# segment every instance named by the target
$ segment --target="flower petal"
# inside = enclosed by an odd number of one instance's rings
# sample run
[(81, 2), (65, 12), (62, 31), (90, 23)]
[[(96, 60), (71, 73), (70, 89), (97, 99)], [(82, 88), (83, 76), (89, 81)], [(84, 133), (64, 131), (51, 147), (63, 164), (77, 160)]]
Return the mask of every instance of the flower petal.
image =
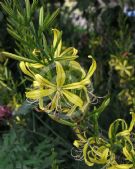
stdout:
[(38, 90), (34, 90), (27, 92), (26, 93), (26, 97), (30, 99), (39, 99), (43, 97), (48, 96), (55, 92), (55, 89), (36, 89)]
[(63, 86), (63, 89), (80, 89), (84, 87), (84, 86), (89, 84), (90, 82), (90, 80), (89, 79), (86, 79), (82, 80), (82, 81), (69, 84)]
[(79, 57), (76, 55), (74, 56), (66, 56), (54, 58), (55, 61), (68, 61), (69, 59), (69, 61), (77, 59)]
[(92, 64), (89, 69), (88, 74), (87, 72), (86, 78), (88, 78), (88, 79), (92, 76), (96, 69), (96, 62), (93, 58), (92, 56), (87, 56), (92, 59)]
[[(123, 135), (123, 131), (127, 131), (126, 132), (127, 135), (127, 133), (128, 127), (126, 122), (124, 122), (126, 121), (122, 119), (118, 119), (116, 120), (112, 123), (111, 124), (109, 128), (108, 137), (111, 139), (118, 136), (122, 133)], [(121, 130), (122, 130), (122, 131), (119, 131), (118, 130), (118, 126), (122, 128)]]
[(29, 66), (34, 68), (38, 68), (36, 69), (41, 68), (43, 68), (41, 67), (45, 66), (39, 63), (29, 63)]
[(51, 106), (51, 110), (55, 110), (53, 109), (57, 108), (58, 103), (59, 99), (59, 92), (56, 92), (56, 93), (52, 100)]
[[(123, 148), (123, 153), (125, 156), (127, 160), (131, 161), (132, 162), (132, 154), (129, 153), (129, 151), (128, 151), (126, 146)], [(131, 151), (130, 151), (131, 152)]]
[(36, 81), (42, 86), (45, 86), (49, 88), (55, 88), (56, 86), (48, 80), (42, 77), (41, 75), (37, 74), (35, 76)]
[(20, 66), (21, 69), (23, 73), (33, 78), (34, 78), (34, 72), (31, 71), (29, 67), (29, 63), (21, 61), (19, 66)]
[(60, 54), (60, 57), (69, 56), (76, 56), (78, 52), (78, 50), (72, 47), (70, 47), (66, 49)]
[(84, 146), (83, 150), (83, 154), (85, 163), (89, 166), (93, 166), (95, 164), (91, 162), (87, 159), (88, 157), (87, 158), (88, 153), (87, 155), (88, 151), (87, 153), (88, 148), (88, 144), (87, 142)]
[(82, 75), (82, 79), (83, 78), (87, 75), (86, 74), (84, 70), (78, 62), (74, 61), (70, 61), (70, 66), (73, 67), (73, 68), (79, 70), (77, 71), (81, 71)]
[(42, 110), (44, 110), (43, 101), (43, 97), (41, 98), (39, 98), (39, 108)]
[[(59, 40), (61, 32), (60, 31), (56, 29), (52, 29), (54, 34), (53, 47), (54, 48), (56, 48), (55, 52), (54, 56), (55, 55), (54, 57), (60, 57), (60, 55), (62, 44), (62, 40)], [(59, 42), (58, 43), (58, 41), (59, 41)], [(56, 47), (56, 45), (57, 45), (57, 46)]]
[(130, 113), (132, 114), (132, 118), (128, 131), (129, 129), (130, 133), (135, 125), (135, 113), (134, 112)]
[(65, 82), (65, 78), (66, 78), (64, 70), (62, 66), (59, 62), (56, 62), (56, 71), (57, 75), (56, 79), (57, 87), (59, 87), (63, 86), (64, 82)]
[(82, 107), (83, 106), (83, 102), (81, 98), (75, 94), (72, 93), (66, 90), (63, 90), (62, 92), (69, 101), (70, 102), (77, 106)]

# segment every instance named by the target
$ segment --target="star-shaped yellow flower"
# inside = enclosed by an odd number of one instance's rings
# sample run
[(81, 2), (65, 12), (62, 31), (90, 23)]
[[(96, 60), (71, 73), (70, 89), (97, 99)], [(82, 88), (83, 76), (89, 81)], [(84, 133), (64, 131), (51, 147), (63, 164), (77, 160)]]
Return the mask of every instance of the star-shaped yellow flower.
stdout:
[(84, 87), (90, 83), (90, 78), (94, 72), (96, 68), (96, 63), (95, 61), (91, 56), (92, 60), (92, 64), (86, 76), (84, 77), (83, 77), (81, 81), (72, 83), (70, 84), (65, 84), (66, 77), (65, 72), (60, 62), (57, 61), (55, 62), (56, 66), (56, 82), (55, 84), (50, 81), (44, 77), (39, 74), (33, 74), (35, 73), (31, 71), (28, 64), (23, 62), (20, 63), (20, 66), (23, 72), (34, 79), (34, 85), (36, 89), (32, 89), (31, 91), (27, 92), (26, 93), (26, 97), (30, 99), (39, 100), (39, 105), (40, 109), (44, 110), (44, 106), (43, 103), (44, 97), (48, 96), (51, 100), (51, 106), (50, 110), (52, 110), (56, 109), (56, 111), (59, 104), (60, 98), (66, 98), (67, 101), (77, 107), (82, 108), (84, 104), (84, 103), (80, 96), (74, 93), (75, 90), (84, 90), (86, 93), (86, 87)]
[(119, 71), (121, 76), (124, 77), (122, 76), (126, 75), (130, 77), (132, 74), (133, 67), (129, 65), (128, 66), (128, 62), (129, 61), (125, 60), (122, 62), (118, 62), (118, 63), (115, 67), (115, 69)]

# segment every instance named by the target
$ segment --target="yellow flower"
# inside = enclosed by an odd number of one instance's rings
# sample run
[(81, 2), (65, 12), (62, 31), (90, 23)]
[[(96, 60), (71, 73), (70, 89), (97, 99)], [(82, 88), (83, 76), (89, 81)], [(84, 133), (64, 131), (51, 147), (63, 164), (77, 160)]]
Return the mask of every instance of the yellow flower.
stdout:
[(126, 75), (130, 77), (132, 75), (133, 67), (134, 66), (130, 66), (129, 67), (128, 62), (129, 61), (125, 60), (122, 62), (118, 62), (118, 63), (115, 67), (115, 69), (119, 71), (121, 76), (124, 77), (122, 76)]
[[(125, 156), (125, 160), (128, 160), (129, 162), (130, 163), (121, 164), (117, 163), (116, 159), (117, 153), (114, 149), (113, 151), (113, 146), (111, 146), (111, 144), (104, 139), (99, 137), (98, 138), (92, 137), (91, 137), (87, 139), (86, 134), (86, 133), (81, 134), (80, 130), (78, 129), (79, 128), (75, 129), (76, 136), (77, 134), (78, 139), (74, 141), (73, 145), (80, 150), (82, 149), (83, 154), (83, 158), (85, 162), (88, 166), (92, 166), (95, 164), (104, 164), (106, 168), (107, 169), (129, 169), (134, 168), (134, 159), (135, 155), (134, 146), (131, 140), (130, 139), (130, 133), (132, 130), (135, 124), (135, 113), (132, 112), (132, 119), (129, 126), (127, 124), (124, 120), (120, 119), (115, 120), (110, 126), (108, 136), (109, 134), (109, 139), (117, 138), (117, 139), (112, 141), (118, 145), (120, 142), (121, 146), (119, 148), (121, 147), (123, 155)], [(120, 151), (118, 148), (118, 152), (120, 152)]]
[[(78, 52), (75, 48), (71, 47), (67, 48), (63, 50), (62, 45), (61, 32), (56, 29), (53, 29), (53, 32), (54, 36), (52, 45), (51, 50), (51, 54), (53, 53), (54, 62), (53, 63), (53, 68), (55, 65), (56, 69), (56, 74), (54, 75), (52, 76), (56, 76), (55, 83), (53, 80), (49, 80), (48, 78), (50, 71), (54, 74), (55, 70), (52, 72), (51, 67), (52, 69), (51, 64), (47, 67), (43, 64), (42, 65), (43, 60), (40, 63), (20, 62), (20, 67), (23, 73), (29, 76), (33, 81), (33, 87), (34, 87), (31, 91), (27, 92), (26, 93), (26, 97), (29, 99), (38, 100), (39, 102), (39, 108), (44, 111), (50, 113), (54, 111), (56, 112), (57, 111), (65, 114), (72, 118), (78, 118), (78, 114), (76, 117), (74, 113), (78, 107), (81, 112), (81, 116), (84, 116), (84, 113), (87, 107), (90, 102), (87, 89), (86, 87), (90, 82), (90, 78), (93, 74), (96, 68), (96, 61), (90, 56), (88, 57), (92, 59), (92, 64), (87, 74), (86, 74), (84, 70), (79, 63), (73, 60), (77, 58), (77, 52)], [(74, 78), (69, 80), (69, 78), (72, 78), (72, 70), (78, 72), (79, 72), (79, 79), (77, 76), (77, 81), (74, 81)], [(67, 64), (68, 63), (68, 76), (67, 73), (63, 68), (63, 67), (66, 63)], [(37, 49), (36, 48), (33, 52), (34, 55), (38, 57), (37, 54), (41, 52)], [(44, 105), (44, 102), (47, 102), (47, 105)], [(48, 64), (46, 59), (44, 62)], [(63, 65), (59, 62), (61, 61), (62, 61)], [(50, 70), (48, 71), (48, 67), (49, 67)], [(66, 70), (67, 72), (67, 67)], [(46, 72), (48, 73), (43, 73)], [(80, 75), (81, 72), (81, 77)], [(48, 101), (49, 98), (49, 103)], [(85, 101), (82, 100), (84, 99)]]
[[(63, 50), (62, 43), (62, 32), (56, 29), (52, 29), (53, 33), (53, 42), (51, 48), (52, 46), (52, 50), (51, 54), (49, 52), (48, 55), (51, 59), (50, 55), (53, 55), (52, 57), (53, 57), (55, 61), (64, 60), (73, 60), (77, 58), (78, 56), (77, 57), (78, 50), (72, 47), (66, 48)], [(37, 56), (40, 52), (40, 50), (38, 49), (34, 49), (32, 53), (33, 53), (33, 55)], [(45, 59), (44, 62), (47, 63), (47, 59)], [(34, 66), (37, 64), (31, 64)]]
[(92, 138), (89, 138), (86, 144), (84, 145), (83, 152), (85, 163), (89, 166), (91, 166), (95, 164), (104, 164), (108, 163), (109, 160), (111, 156), (111, 152), (109, 148), (108, 149), (108, 145), (102, 138), (98, 138), (98, 140), (97, 141), (94, 137), (90, 137)]
[[(63, 51), (62, 42), (62, 36), (61, 38), (62, 32), (60, 32), (60, 31), (56, 29), (52, 29), (53, 33), (53, 42), (51, 48), (52, 46), (52, 52), (47, 54), (49, 58), (53, 58), (55, 62), (56, 61), (65, 60), (67, 61), (68, 60), (72, 62), (72, 60), (75, 60), (78, 56), (77, 57), (78, 50), (73, 47), (66, 48), (65, 47)], [(44, 64), (48, 64), (48, 60), (47, 59), (41, 60), (38, 64), (36, 60), (35, 63), (27, 62), (27, 66), (38, 69), (39, 68), (43, 68)], [(32, 53), (34, 55), (38, 57), (38, 53), (39, 55), (41, 51), (38, 49), (34, 49)], [(9, 53), (4, 53), (7, 54)]]
[(114, 142), (118, 136), (124, 137), (128, 136), (127, 137), (130, 135), (130, 131), (128, 129), (127, 122), (126, 124), (125, 120), (121, 119), (118, 119), (116, 120), (110, 125), (108, 135), (110, 140), (111, 138)]
[(124, 122), (126, 121), (122, 119), (118, 119), (116, 120), (110, 125), (108, 134), (109, 138), (110, 139), (114, 139), (118, 137), (126, 137), (124, 138), (128, 139), (133, 128), (135, 124), (135, 113), (132, 112), (131, 115), (132, 113), (132, 119), (130, 123), (129, 128), (126, 122)]
[[(84, 87), (90, 83), (90, 78), (94, 72), (96, 68), (96, 63), (95, 61), (91, 56), (92, 60), (92, 64), (87, 74), (80, 82), (76, 82), (69, 84), (65, 84), (66, 77), (65, 72), (60, 62), (55, 61), (56, 67), (56, 83), (54, 84), (39, 74), (35, 74), (30, 70), (28, 65), (23, 62), (20, 63), (20, 66), (23, 72), (34, 79), (34, 85), (39, 88), (37, 89), (35, 89), (26, 93), (26, 97), (30, 99), (39, 100), (39, 105), (40, 109), (44, 110), (43, 102), (43, 98), (47, 96), (49, 96), (51, 99), (51, 111), (55, 109), (57, 110), (57, 106), (59, 105), (59, 101), (61, 97), (65, 97), (68, 101), (69, 102), (78, 107), (81, 108), (84, 106), (83, 101), (79, 96), (69, 90), (75, 90), (73, 89), (81, 90), (81, 89), (85, 91), (86, 87)], [(53, 98), (52, 95), (52, 94), (54, 94)]]
[(86, 137), (85, 132), (83, 137), (78, 129), (75, 130), (75, 131), (78, 137), (78, 140), (75, 140), (73, 144), (74, 144), (74, 146), (80, 149), (81, 148), (83, 152), (83, 156), (85, 163), (89, 166), (93, 166), (95, 164), (106, 164), (109, 160), (111, 156), (111, 153), (108, 147), (108, 144), (101, 138), (97, 138), (97, 139), (93, 137), (90, 137), (88, 140)]
[(53, 42), (53, 46), (52, 44), (54, 52), (54, 56), (53, 56), (56, 61), (63, 60), (73, 60), (77, 58), (78, 56), (77, 57), (78, 50), (72, 47), (66, 48), (63, 50), (62, 47), (62, 41), (61, 34), (62, 34), (59, 30), (55, 29), (51, 29), (53, 30), (54, 37)]
[(124, 89), (119, 93), (119, 95), (118, 96), (120, 100), (125, 101), (126, 104), (129, 105), (133, 105), (134, 104), (135, 92), (134, 90)]
[[(48, 65), (48, 64), (53, 62), (55, 61), (66, 60), (70, 60), (68, 61), (74, 60), (78, 57), (77, 54), (78, 51), (74, 48), (72, 47), (66, 48), (65, 47), (63, 51), (62, 42), (62, 37), (61, 39), (62, 32), (56, 29), (52, 29), (54, 35), (53, 42), (50, 47), (49, 47), (47, 43), (44, 34), (43, 37), (43, 51), (40, 50), (42, 49), (37, 49), (35, 48), (32, 52), (33, 58), (28, 58), (14, 54), (7, 52), (2, 52), (2, 55), (19, 61), (24, 61), (29, 63), (29, 66), (37, 68), (40, 68), (44, 66), (44, 65)], [(43, 55), (45, 52), (45, 56)], [(39, 58), (37, 57), (40, 56)]]
[[(123, 155), (127, 158), (125, 159), (131, 162), (135, 165), (134, 161), (135, 159), (134, 160), (135, 154), (134, 146), (130, 138), (125, 140), (125, 144), (123, 148)], [(133, 126), (132, 125), (133, 119), (134, 121), (135, 120), (135, 116), (134, 118), (134, 120), (133, 118), (130, 125), (131, 129)], [(135, 115), (134, 113), (134, 115), (132, 114), (134, 117)], [(135, 121), (134, 122), (135, 124)]]

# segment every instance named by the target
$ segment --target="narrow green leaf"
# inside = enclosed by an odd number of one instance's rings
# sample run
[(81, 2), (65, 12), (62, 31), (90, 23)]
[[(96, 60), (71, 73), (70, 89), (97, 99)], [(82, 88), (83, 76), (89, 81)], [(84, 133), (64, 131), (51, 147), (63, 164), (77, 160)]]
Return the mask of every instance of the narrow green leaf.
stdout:
[(49, 17), (47, 21), (45, 19), (44, 22), (44, 27), (47, 28), (50, 26), (55, 19), (59, 13), (60, 10), (58, 9), (54, 12), (53, 13), (50, 17)]
[(49, 52), (49, 48), (48, 47), (46, 38), (44, 34), (42, 34), (43, 42), (44, 49), (45, 53), (48, 58), (50, 57)]
[(43, 7), (40, 8), (39, 17), (39, 25), (42, 29), (43, 27), (44, 15), (44, 11)]
[(11, 30), (12, 29), (7, 28), (7, 30), (11, 36), (14, 36), (12, 37), (21, 42), (25, 42), (18, 34)]
[(26, 14), (28, 21), (30, 19), (31, 11), (30, 4), (29, 0), (25, 0), (26, 8)]
[(7, 13), (11, 16), (14, 16), (14, 14), (13, 10), (9, 7), (7, 6), (9, 5), (5, 5), (5, 4), (1, 2), (2, 3), (0, 3), (2, 7), (5, 11)]
[(6, 85), (8, 84), (6, 84), (0, 80), (0, 85), (1, 85), (11, 91), (13, 90), (11, 88)]
[(18, 55), (7, 52), (1, 52), (2, 55), (7, 57), (13, 59), (20, 61), (30, 62), (31, 63), (36, 63), (36, 61), (31, 59), (26, 58), (21, 56), (18, 56)]

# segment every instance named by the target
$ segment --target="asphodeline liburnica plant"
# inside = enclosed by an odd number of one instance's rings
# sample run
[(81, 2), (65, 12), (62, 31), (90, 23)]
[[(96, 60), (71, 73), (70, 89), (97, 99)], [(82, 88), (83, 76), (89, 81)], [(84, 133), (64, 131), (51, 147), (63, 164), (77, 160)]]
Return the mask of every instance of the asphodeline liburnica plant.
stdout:
[[(34, 27), (32, 13), (35, 8), (36, 0), (30, 6), (29, 0), (26, 0), (26, 7), (21, 10), (13, 0), (13, 4), (6, 1), (2, 5), (5, 10), (10, 16), (8, 20), (9, 22), (8, 29), (10, 34), (17, 39), (19, 50), (17, 52), (19, 55), (6, 52), (2, 52), (3, 55), (20, 61), (20, 67), (23, 72), (31, 82), (31, 86), (25, 92), (27, 100), (32, 103), (36, 103), (36, 109), (48, 114), (52, 119), (60, 123), (70, 126), (74, 130), (77, 137), (73, 144), (78, 149), (74, 152), (80, 153), (76, 155), (72, 152), (72, 156), (79, 160), (84, 160), (87, 165), (91, 167), (95, 164), (100, 165), (107, 169), (126, 169), (135, 168), (135, 154), (133, 138), (133, 128), (135, 124), (135, 115), (132, 111), (132, 119), (129, 126), (124, 120), (120, 119), (115, 120), (109, 127), (108, 138), (102, 136), (99, 130), (98, 119), (101, 113), (109, 103), (108, 97), (98, 108), (95, 107), (93, 111), (89, 113), (88, 109), (91, 104), (91, 100), (90, 96), (89, 87), (92, 83), (91, 78), (96, 69), (96, 62), (92, 56), (88, 56), (91, 62), (89, 70), (86, 72), (84, 68), (76, 60), (78, 51), (73, 47), (68, 48), (62, 45), (62, 32), (57, 29), (52, 29), (54, 39), (48, 42), (44, 33), (49, 29), (49, 26), (56, 14), (45, 17), (43, 7), (40, 8), (39, 15), (39, 23), (37, 27)], [(91, 132), (86, 128), (87, 124), (86, 122), (91, 116), (93, 120), (92, 126), (95, 131)], [(22, 26), (22, 30), (18, 31), (19, 26)]]

